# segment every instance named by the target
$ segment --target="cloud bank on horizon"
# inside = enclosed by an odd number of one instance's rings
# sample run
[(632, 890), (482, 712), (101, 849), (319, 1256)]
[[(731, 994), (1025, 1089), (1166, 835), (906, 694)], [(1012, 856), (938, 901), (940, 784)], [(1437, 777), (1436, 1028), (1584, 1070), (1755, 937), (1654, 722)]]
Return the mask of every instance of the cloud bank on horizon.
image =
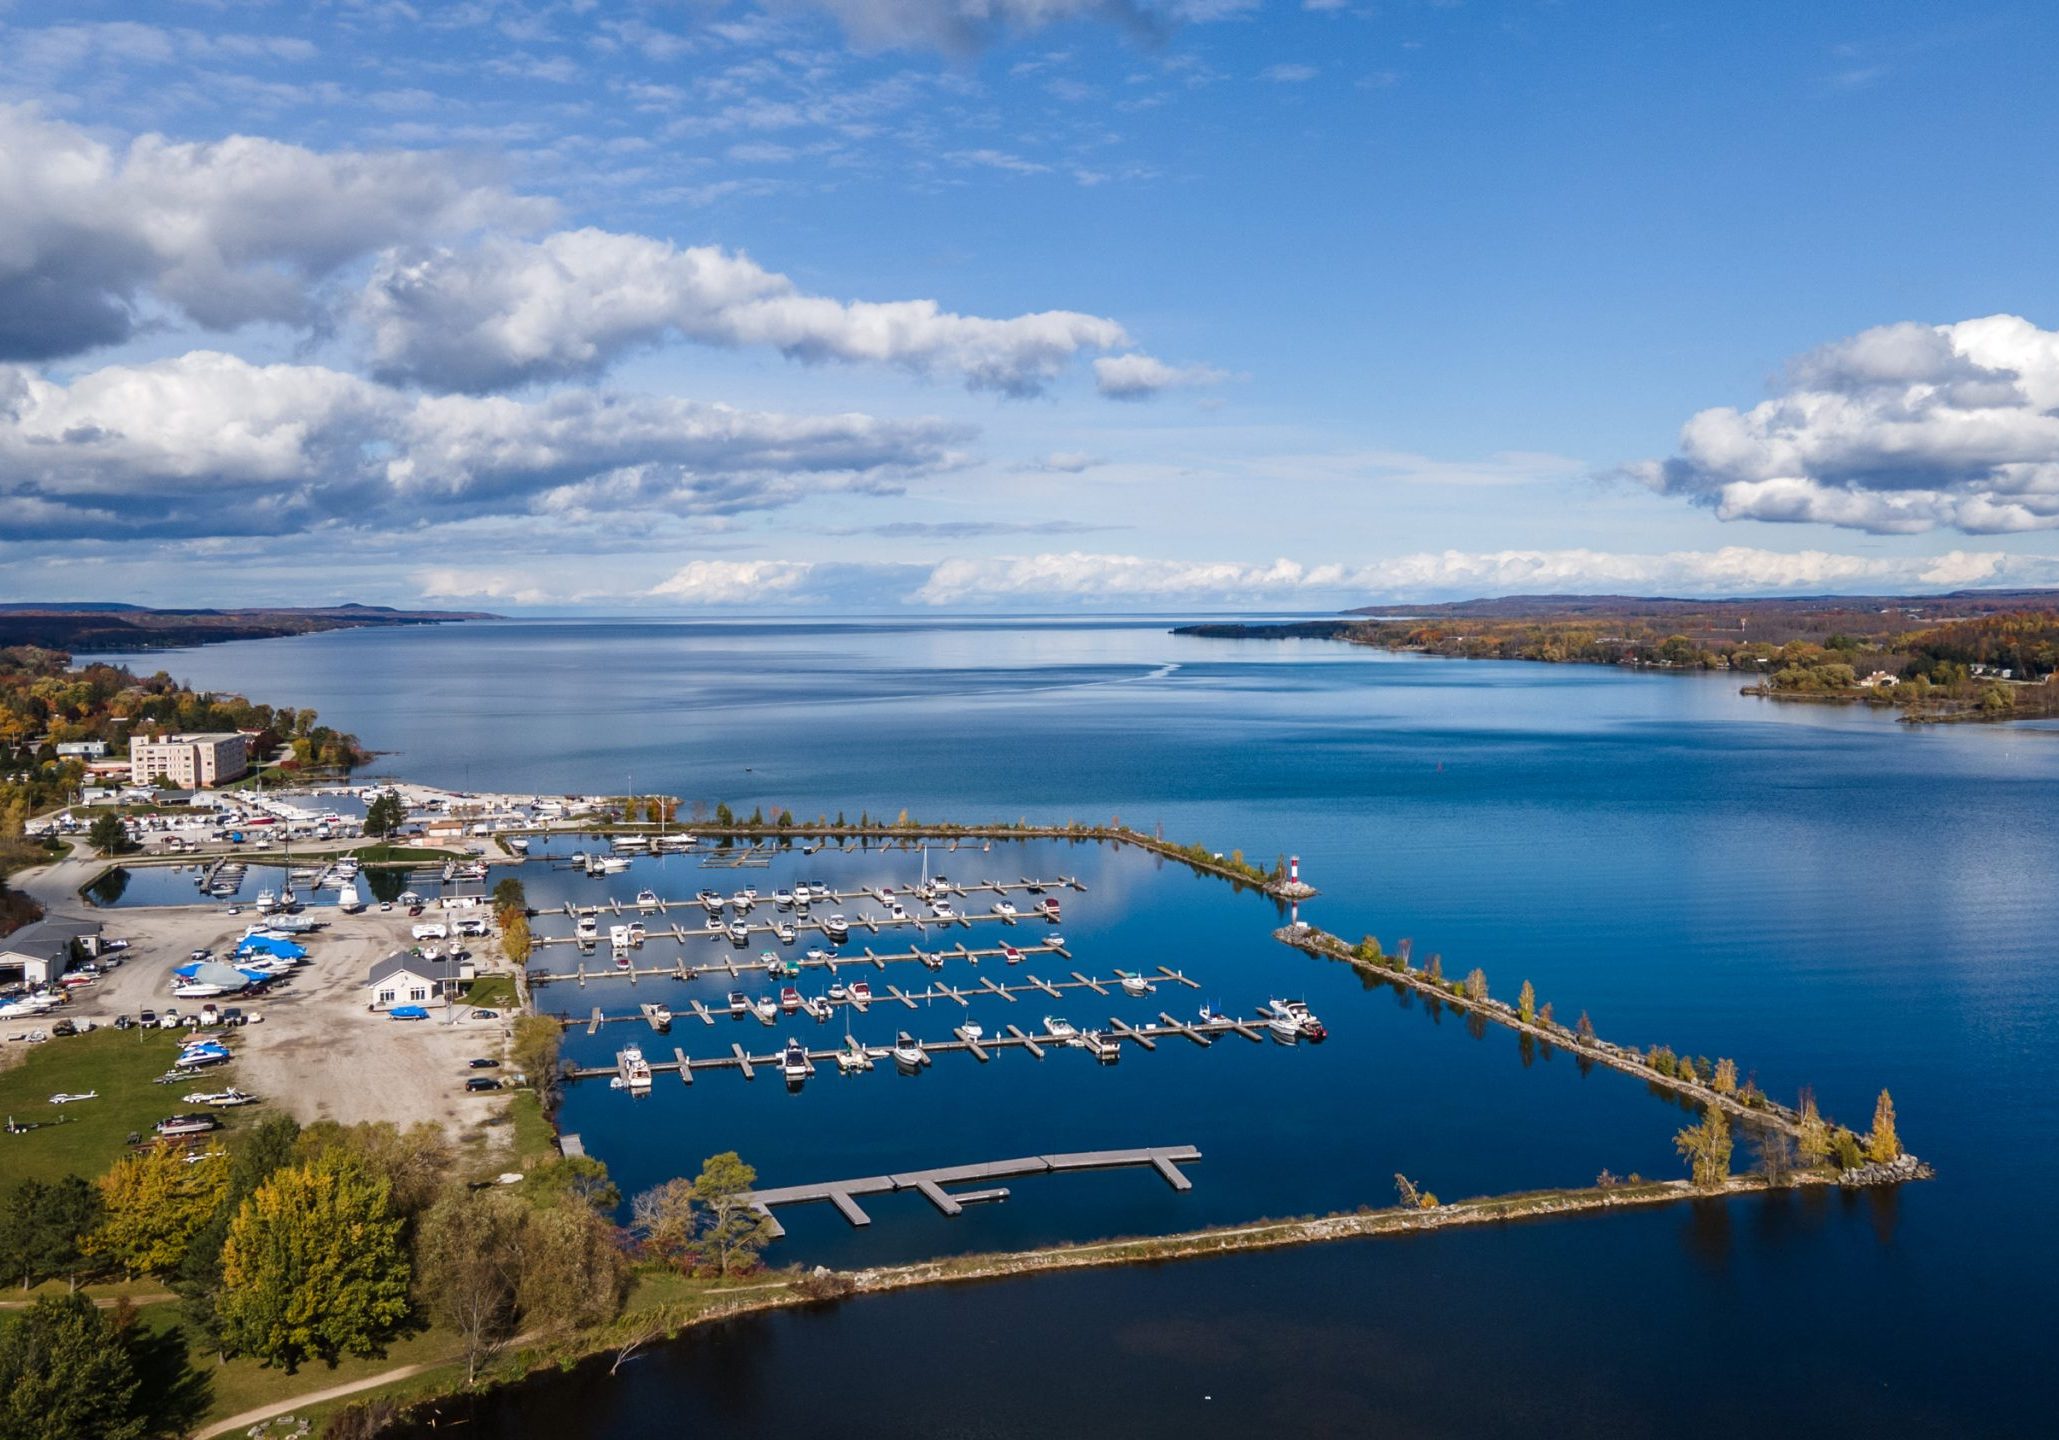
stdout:
[[(1452, 8), (1263, 7), (1254, 0), (771, 0), (591, 7), (485, 0), (460, 12), (350, 3), (290, 18), (265, 8), (24, 0), (0, 8), (0, 594), (47, 597), (87, 565), (110, 597), (195, 602), (333, 595), (563, 606), (1024, 608), (1306, 606), (1517, 591), (1727, 594), (2045, 583), (2059, 566), (2042, 537), (2059, 527), (2059, 334), (2013, 312), (1917, 323), (1855, 279), (1843, 305), (1887, 322), (1823, 343), (1846, 327), (1723, 332), (1689, 381), (1632, 397), (1645, 364), (1601, 335), (1524, 313), (1535, 294), (1599, 295), (1625, 283), (1622, 253), (1586, 272), (1562, 258), (1595, 239), (1558, 211), (1446, 231), (1445, 198), (1512, 204), (1524, 176), (1491, 169), (1507, 122), (1452, 103), (1475, 66), (1533, 65), (1498, 29)], [(1555, 13), (1530, 40), (1581, 55), (1634, 39)], [(1798, 350), (1760, 402), (1738, 403), (1725, 369)], [(1581, 135), (1556, 148), (1548, 113), (1525, 133), (1564, 170), (1586, 163)], [(1596, 191), (1654, 203), (1648, 176), (1610, 170)], [(1416, 137), (1426, 182), (1385, 165), (1401, 134)], [(1726, 324), (1720, 301), (1692, 312), (1712, 336)]]

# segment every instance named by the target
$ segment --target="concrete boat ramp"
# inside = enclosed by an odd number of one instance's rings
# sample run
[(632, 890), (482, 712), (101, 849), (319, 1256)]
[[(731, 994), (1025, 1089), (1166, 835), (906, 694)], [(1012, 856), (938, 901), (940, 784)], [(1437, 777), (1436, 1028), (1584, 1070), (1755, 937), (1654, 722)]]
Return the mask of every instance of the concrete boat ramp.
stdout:
[(828, 1201), (856, 1228), (872, 1223), (855, 1197), (911, 1190), (919, 1192), (947, 1217), (960, 1215), (965, 1204), (1005, 1199), (1009, 1192), (1003, 1187), (953, 1193), (944, 1187), (1026, 1176), (1085, 1170), (1151, 1166), (1177, 1191), (1191, 1190), (1191, 1180), (1179, 1167), (1200, 1161), (1201, 1153), (1193, 1145), (1047, 1155), (806, 1185), (757, 1190), (750, 1198), (751, 1207), (767, 1219), (776, 1238), (786, 1233), (772, 1213), (772, 1207)]

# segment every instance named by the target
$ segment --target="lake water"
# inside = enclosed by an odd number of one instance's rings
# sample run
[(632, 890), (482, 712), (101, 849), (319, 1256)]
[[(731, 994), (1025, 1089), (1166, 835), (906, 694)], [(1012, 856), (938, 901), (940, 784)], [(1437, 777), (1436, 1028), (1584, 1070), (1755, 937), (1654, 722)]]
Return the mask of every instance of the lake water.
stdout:
[[(1122, 820), (1263, 859), (1291, 851), (1323, 893), (1304, 913), (1325, 928), (1441, 952), (1447, 974), (1481, 966), (1503, 996), (1528, 977), (1567, 1020), (1584, 1008), (1612, 1038), (1734, 1058), (1778, 1097), (1812, 1084), (1829, 1112), (1863, 1128), (1881, 1085), (1894, 1089), (1904, 1138), (1941, 1176), (1897, 1195), (1783, 1197), (912, 1295), (735, 1325), (634, 1363), (617, 1379), (557, 1379), (493, 1410), (491, 1434), (623, 1437), (891, 1417), (916, 1434), (1023, 1435), (1094, 1415), (1112, 1434), (1317, 1433), (1822, 1429), (1896, 1434), (2043, 1433), (2044, 1306), (2059, 1277), (2043, 1199), (2056, 1175), (2059, 911), (2059, 735), (1989, 727), (1908, 728), (1869, 712), (1753, 702), (1730, 679), (1387, 656), (1322, 642), (1223, 642), (1170, 637), (1163, 623), (693, 624), (557, 622), (349, 632), (136, 658), (198, 684), (306, 706), (387, 751), (392, 772), (466, 788), (646, 790), (795, 811)], [(871, 1200), (872, 1230), (793, 1210), (784, 1251), (834, 1263), (1390, 1202), (1396, 1169), (1447, 1195), (1590, 1180), (1600, 1167), (1668, 1174), (1679, 1112), (1628, 1078), (1533, 1054), (1274, 945), (1270, 904), (1128, 852), (1070, 846), (983, 856), (998, 879), (1057, 865), (1085, 881), (1062, 926), (1083, 974), (1169, 963), (1205, 989), (1062, 1005), (1090, 1019), (1305, 994), (1333, 1030), (1323, 1047), (1167, 1044), (1102, 1071), (1080, 1055), (944, 1057), (923, 1076), (818, 1077), (799, 1094), (717, 1073), (637, 1103), (597, 1085), (575, 1089), (565, 1115), (632, 1189), (734, 1143), (775, 1183), (1109, 1144), (1199, 1144), (1190, 1194), (1136, 1171), (1019, 1182), (1013, 1200), (948, 1222), (907, 1197)], [(640, 869), (669, 893), (766, 881), (670, 860)], [(947, 1003), (878, 1022), (940, 1039), (959, 1012)], [(1041, 1017), (1059, 1002), (976, 1002), (984, 1024)], [(747, 1032), (678, 1027), (691, 1052)], [(531, 885), (623, 886), (530, 868)], [(915, 856), (848, 860), (901, 880)], [(967, 880), (986, 869), (961, 853), (932, 861)]]

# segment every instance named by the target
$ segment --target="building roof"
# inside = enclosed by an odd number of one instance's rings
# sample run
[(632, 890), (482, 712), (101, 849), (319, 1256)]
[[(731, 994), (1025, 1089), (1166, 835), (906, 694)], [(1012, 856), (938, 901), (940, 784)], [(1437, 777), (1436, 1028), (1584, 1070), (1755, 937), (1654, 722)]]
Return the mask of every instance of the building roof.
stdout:
[(97, 921), (67, 919), (59, 917), (48, 917), (20, 928), (0, 941), (0, 952), (36, 955), (44, 955), (69, 945), (74, 940), (101, 933), (103, 926)]
[(367, 985), (375, 985), (397, 974), (406, 974), (426, 980), (436, 979), (432, 964), (421, 957), (407, 952), (397, 952), (374, 963), (370, 968)]

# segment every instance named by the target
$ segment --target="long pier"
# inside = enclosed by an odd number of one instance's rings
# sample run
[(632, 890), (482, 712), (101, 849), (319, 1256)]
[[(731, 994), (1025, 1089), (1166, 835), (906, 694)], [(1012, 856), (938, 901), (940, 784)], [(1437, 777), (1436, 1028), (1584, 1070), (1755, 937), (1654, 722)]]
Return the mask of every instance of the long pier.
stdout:
[[(951, 1001), (966, 1007), (972, 999), (999, 998), (1015, 1004), (1029, 994), (1061, 999), (1064, 990), (1085, 989), (1104, 996), (1121, 982), (1078, 976), (1072, 980), (1046, 981), (1035, 975), (1025, 975), (1020, 984), (1000, 984), (985, 976), (979, 986), (933, 985), (912, 993), (895, 986), (863, 1003), (846, 996), (839, 999), (822, 997), (826, 1004), (868, 1012), (871, 1006), (898, 1004), (914, 1010), (920, 1002)], [(654, 1005), (645, 1005), (635, 1014), (605, 1015), (596, 1006), (590, 1018), (563, 1012), (537, 1012), (568, 1027), (587, 1024), (589, 1035), (604, 1023), (649, 1023), (655, 1028), (666, 1028), (653, 1018)], [(672, 1020), (696, 1019), (712, 1027), (723, 1015), (736, 1019), (751, 1018), (750, 1012), (738, 1012), (727, 1009), (711, 1010), (699, 1000), (693, 1000), (689, 1012), (672, 1012)], [(1150, 977), (1154, 987), (1168, 983), (1199, 989), (1199, 982), (1161, 965), (1157, 976)], [(1161, 1011), (1161, 1021), (1174, 1027), (1193, 1028)], [(782, 1011), (785, 1016), (798, 1019), (804, 1011)]]
[(835, 975), (843, 968), (869, 966), (882, 970), (889, 964), (918, 962), (933, 970), (940, 970), (946, 961), (998, 959), (1013, 965), (1007, 950), (1015, 949), (1018, 959), (1054, 955), (1071, 960), (1070, 950), (1041, 940), (1024, 946), (972, 948), (962, 944), (929, 950), (913, 946), (906, 951), (879, 954), (866, 947), (853, 954), (841, 950), (835, 955), (780, 957), (776, 963), (757, 959), (738, 960), (726, 957), (715, 961), (689, 964), (682, 957), (668, 964), (579, 966), (571, 971), (527, 970), (526, 978), (532, 985), (571, 982), (582, 986), (590, 981), (625, 978), (633, 983), (646, 979), (696, 980), (703, 977), (725, 975), (734, 978), (752, 972), (791, 967), (797, 970), (825, 968)]
[[(846, 932), (862, 930), (874, 934), (909, 926), (926, 933), (931, 926), (943, 931), (956, 927), (970, 928), (979, 923), (1016, 923), (1047, 920), (1043, 914), (1033, 910), (1010, 915), (988, 912), (943, 916), (913, 913), (900, 917), (859, 914), (848, 919)], [(802, 933), (828, 935), (825, 920), (810, 916), (779, 920), (744, 921), (747, 939), (737, 942), (725, 921), (722, 928), (689, 929), (675, 922), (655, 931), (646, 926), (646, 939), (671, 940), (682, 944), (697, 938), (749, 946), (755, 938), (775, 939), (778, 925), (790, 927), (797, 937)], [(606, 941), (605, 935), (582, 937), (574, 935), (532, 937), (534, 946), (567, 945), (597, 947)], [(619, 910), (603, 910), (597, 916), (585, 911), (575, 911), (575, 918), (619, 919), (636, 924), (643, 913), (633, 903)]]
[(806, 1185), (763, 1189), (751, 1193), (748, 1204), (767, 1221), (776, 1239), (786, 1232), (771, 1212), (773, 1207), (826, 1201), (833, 1204), (854, 1228), (872, 1223), (855, 1196), (912, 1190), (919, 1192), (946, 1216), (958, 1216), (966, 1204), (1007, 1198), (1007, 1189), (990, 1189), (952, 1194), (946, 1186), (1044, 1174), (1149, 1165), (1178, 1192), (1191, 1189), (1192, 1181), (1179, 1167), (1200, 1161), (1201, 1151), (1190, 1145), (1047, 1155)]
[[(1254, 1042), (1262, 1042), (1265, 1034), (1252, 1022), (1227, 1016), (1206, 1021), (1182, 1022), (1163, 1015), (1159, 1021), (1134, 1025), (1112, 1018), (1108, 1034), (1088, 1029), (1069, 1036), (1048, 1031), (1028, 1032), (1010, 1023), (1000, 1034), (982, 1034), (978, 1039), (924, 1040), (912, 1042), (926, 1063), (938, 1054), (968, 1053), (983, 1061), (1002, 1049), (1021, 1048), (1040, 1060), (1047, 1049), (1094, 1048), (1089, 1035), (1100, 1037), (1099, 1059), (1111, 1060), (1120, 1053), (1118, 1043), (1125, 1040), (1145, 1050), (1155, 1050), (1159, 1038), (1184, 1038), (1199, 1044), (1231, 1033)], [(674, 1061), (649, 1061), (652, 1072), (690, 1076), (692, 1072), (723, 1069), (740, 1070), (746, 1079), (753, 1079), (759, 1066), (778, 1072), (784, 1049), (755, 1055), (747, 1052), (741, 1044), (733, 1042), (728, 1056), (693, 1058), (676, 1048)], [(618, 1066), (567, 1066), (564, 1077), (574, 1081), (615, 1077)], [(835, 1066), (844, 1048), (805, 1049), (806, 1058), (813, 1066)], [(869, 1061), (894, 1066), (892, 1045), (861, 1046)]]

